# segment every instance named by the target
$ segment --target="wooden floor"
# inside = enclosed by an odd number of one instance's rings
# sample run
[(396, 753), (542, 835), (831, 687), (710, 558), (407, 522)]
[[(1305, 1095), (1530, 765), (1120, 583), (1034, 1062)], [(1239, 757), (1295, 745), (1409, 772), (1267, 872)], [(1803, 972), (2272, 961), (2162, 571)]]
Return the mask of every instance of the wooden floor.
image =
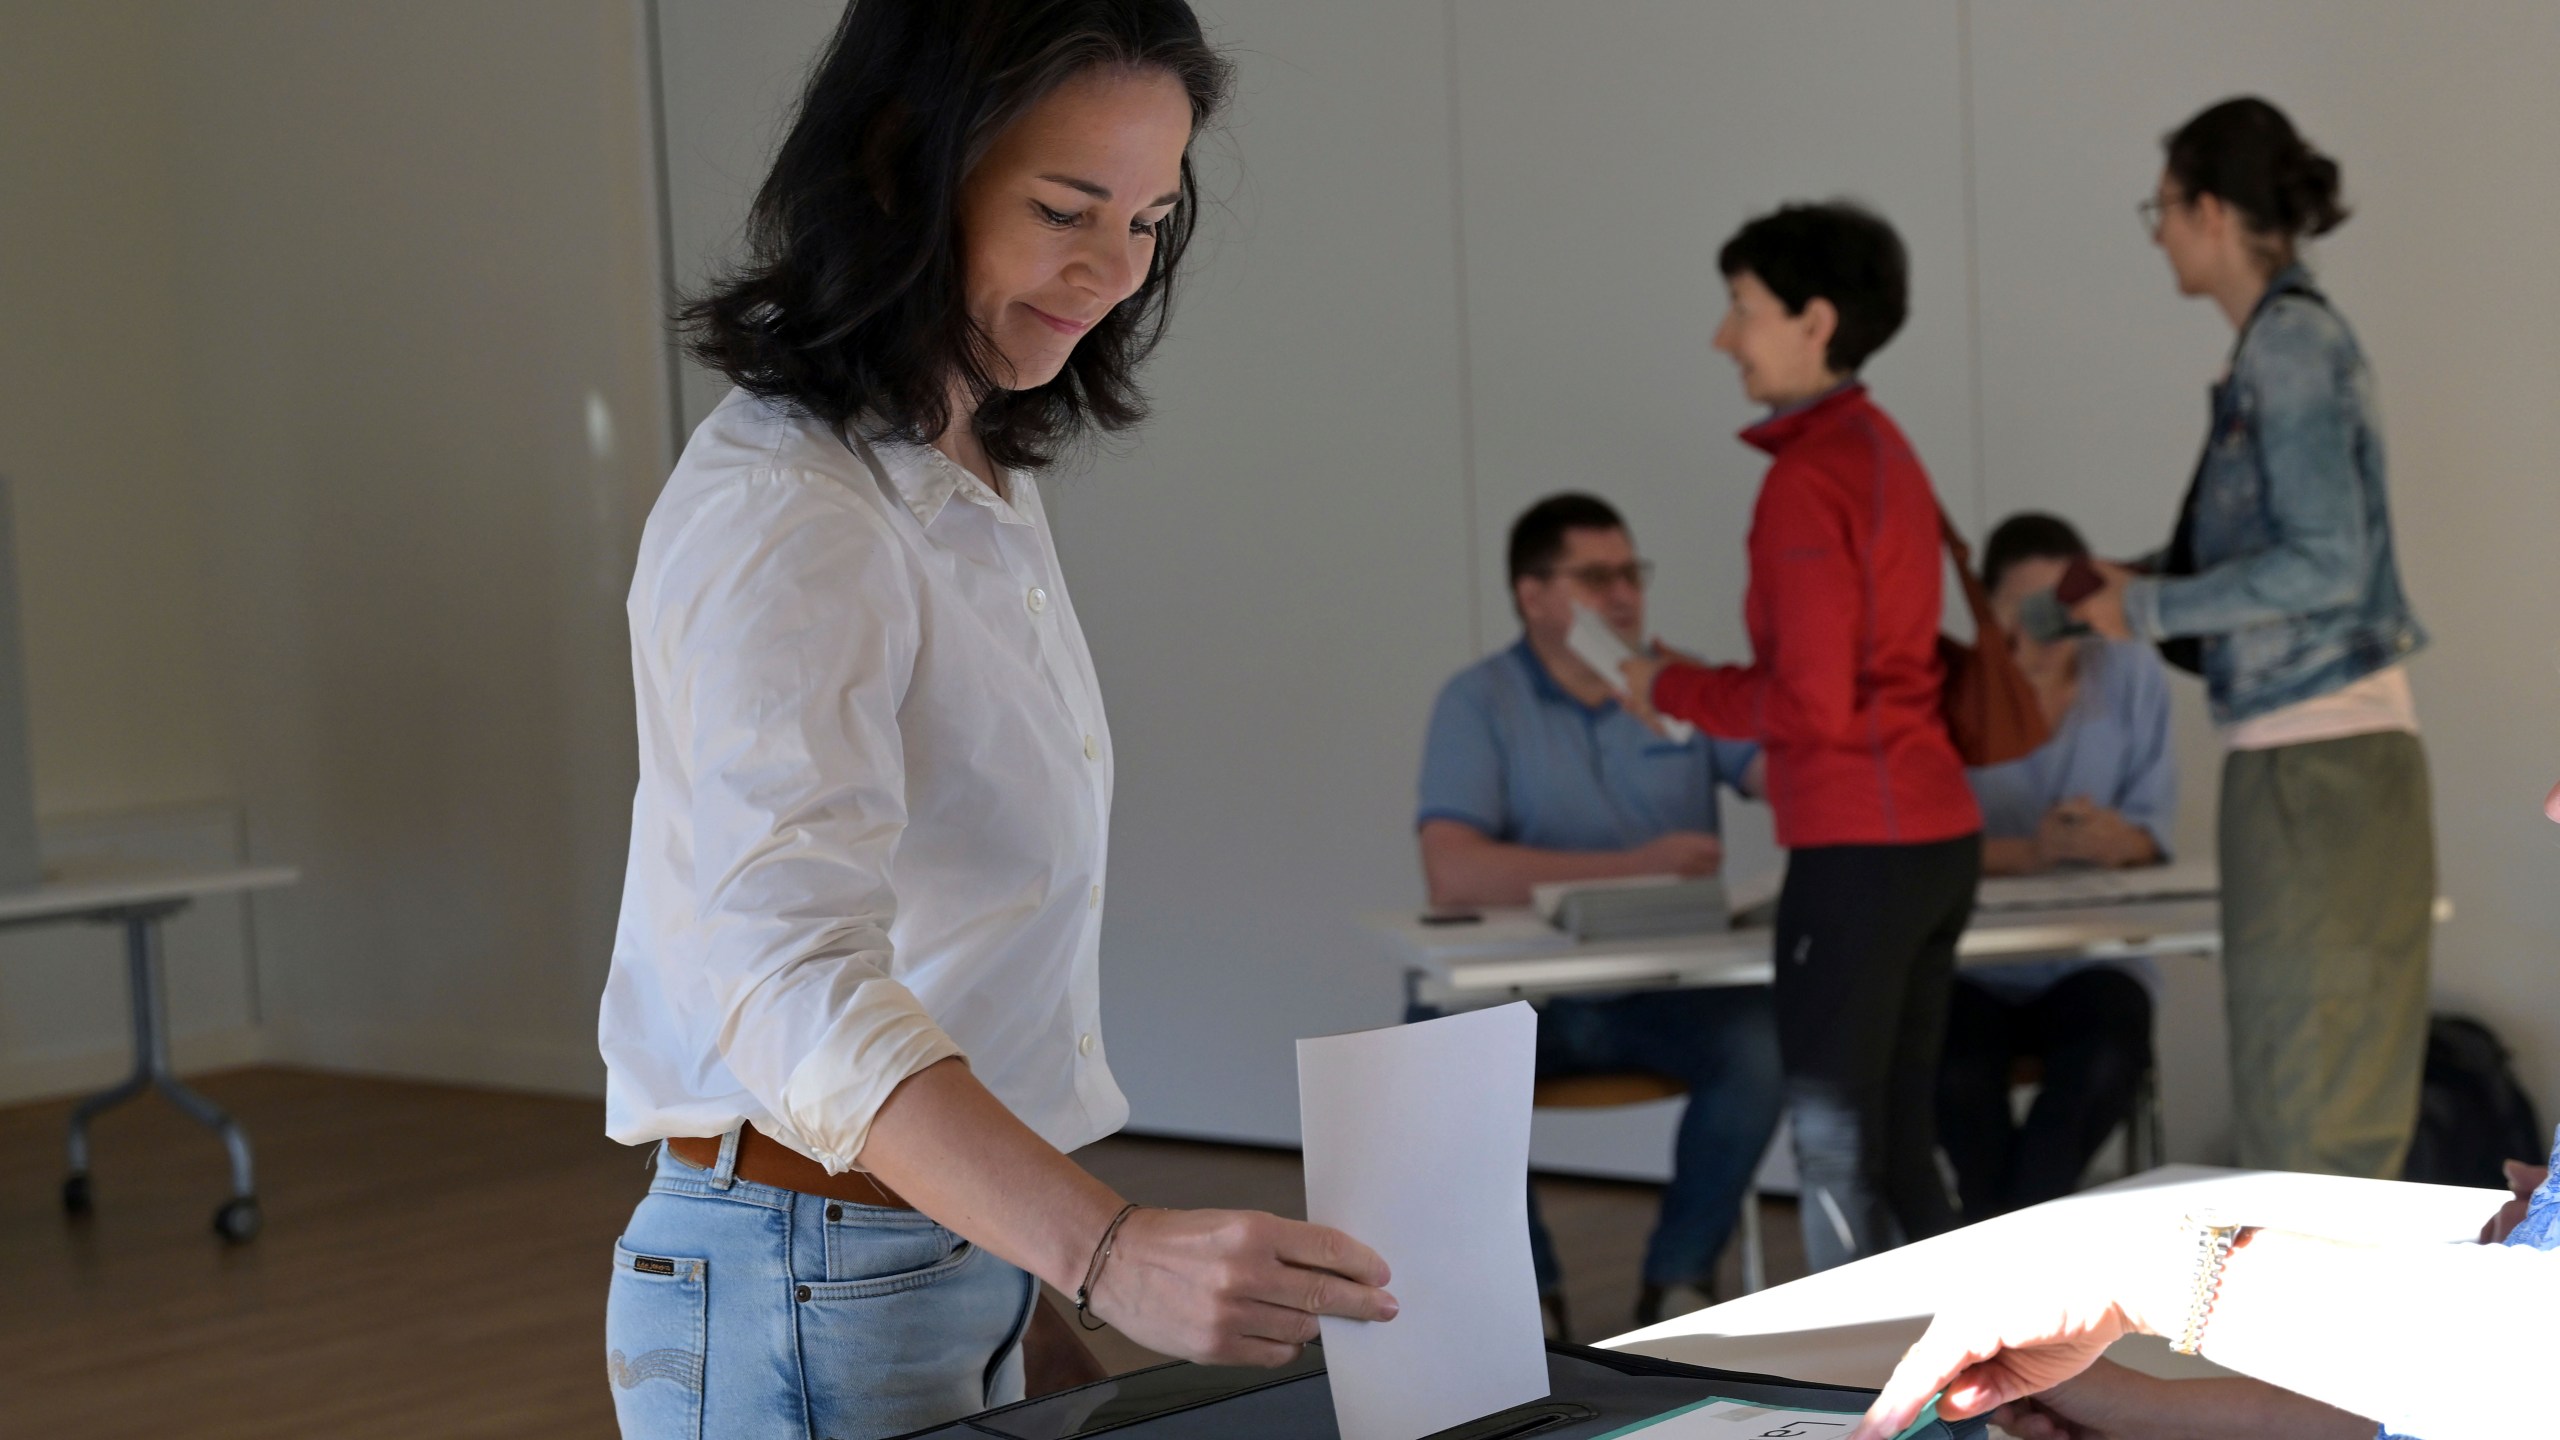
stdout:
[[(640, 1156), (603, 1138), (599, 1103), (259, 1068), (203, 1078), (199, 1087), (241, 1116), (255, 1141), (267, 1231), (249, 1246), (223, 1246), (209, 1224), (228, 1183), (219, 1143), (155, 1098), (111, 1113), (93, 1131), (95, 1215), (74, 1224), (60, 1210), (64, 1101), (0, 1111), (0, 1433), (99, 1440), (466, 1437), (610, 1437), (614, 1430), (601, 1359), (601, 1314), (611, 1242), (647, 1182)], [(1624, 1330), (1656, 1191), (1645, 1185), (1542, 1179), (1539, 1194), (1567, 1265), (1569, 1299), (1583, 1339)], [(1288, 1152), (1123, 1137), (1090, 1148), (1081, 1158), (1124, 1193), (1152, 1204), (1246, 1206), (1296, 1214), (1303, 1200), (1298, 1156)], [(1791, 1205), (1766, 1210), (1772, 1277), (1802, 1273)], [(1125, 1369), (1153, 1358), (1106, 1331), (1105, 1362)]]

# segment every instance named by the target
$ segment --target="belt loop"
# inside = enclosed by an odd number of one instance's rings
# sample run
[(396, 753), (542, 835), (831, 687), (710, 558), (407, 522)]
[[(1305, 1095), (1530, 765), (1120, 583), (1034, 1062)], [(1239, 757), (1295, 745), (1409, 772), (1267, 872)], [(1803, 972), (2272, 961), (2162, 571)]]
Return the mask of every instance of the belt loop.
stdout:
[(746, 1121), (742, 1120), (724, 1133), (709, 1183), (716, 1189), (724, 1191), (730, 1188), (735, 1180), (738, 1154)]

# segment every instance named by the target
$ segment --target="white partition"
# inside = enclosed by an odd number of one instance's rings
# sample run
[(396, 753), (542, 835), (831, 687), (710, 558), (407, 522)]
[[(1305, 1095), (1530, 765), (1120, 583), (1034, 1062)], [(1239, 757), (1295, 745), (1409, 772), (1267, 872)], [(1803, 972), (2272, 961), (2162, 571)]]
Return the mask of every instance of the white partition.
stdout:
[[(665, 187), (665, 237), (670, 278), (679, 295), (691, 295), (739, 253), (744, 218), (803, 83), (844, 8), (834, 0), (761, 0), (747, 5), (715, 0), (654, 0), (653, 15)], [(678, 366), (678, 444), (726, 393), (722, 378), (693, 364)]]
[(1400, 1013), (1400, 984), (1356, 921), (1361, 911), (1410, 903), (1418, 890), (1410, 822), (1422, 723), (1439, 680), (1469, 658), (1460, 379), (1441, 7), (1426, 0), (1260, 0), (1201, 7), (1242, 70), (1229, 132), (1210, 145), (1204, 260), (1150, 381), (1161, 415), (1134, 447), (1053, 488), (1061, 546), (1111, 707), (1120, 768), (1105, 938), (1107, 1037), (1140, 1128), (1284, 1141), (1297, 1136), (1294, 1038), (1392, 1022)]

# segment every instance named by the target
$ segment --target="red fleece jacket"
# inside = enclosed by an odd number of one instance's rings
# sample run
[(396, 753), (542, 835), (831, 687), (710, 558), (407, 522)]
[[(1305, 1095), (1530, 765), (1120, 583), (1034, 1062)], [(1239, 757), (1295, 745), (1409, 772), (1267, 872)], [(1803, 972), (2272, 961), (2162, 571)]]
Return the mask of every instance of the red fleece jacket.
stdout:
[(1747, 666), (1668, 665), (1653, 684), (1653, 705), (1716, 736), (1760, 741), (1766, 751), (1768, 794), (1779, 842), (1789, 848), (1850, 844), (1927, 843), (1978, 832), (1982, 819), (1939, 711), (1943, 672), (1937, 653), (1943, 566), (1937, 502), (1929, 480), (1903, 433), (1857, 384), (1744, 431), (1742, 438), (1774, 456), (1757, 501), (1750, 534), (1746, 624), (1755, 659)]

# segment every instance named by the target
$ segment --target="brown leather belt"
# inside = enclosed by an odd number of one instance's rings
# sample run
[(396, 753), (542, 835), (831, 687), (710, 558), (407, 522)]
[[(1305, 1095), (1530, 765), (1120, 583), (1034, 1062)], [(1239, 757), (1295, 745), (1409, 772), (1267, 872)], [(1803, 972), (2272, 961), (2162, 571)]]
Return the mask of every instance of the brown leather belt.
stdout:
[[(741, 1180), (861, 1205), (897, 1209), (914, 1209), (911, 1204), (863, 1172), (853, 1171), (830, 1175), (820, 1164), (746, 1126), (741, 1129), (734, 1174)], [(721, 1137), (675, 1137), (666, 1142), (671, 1152), (691, 1166), (706, 1170), (716, 1168)]]

